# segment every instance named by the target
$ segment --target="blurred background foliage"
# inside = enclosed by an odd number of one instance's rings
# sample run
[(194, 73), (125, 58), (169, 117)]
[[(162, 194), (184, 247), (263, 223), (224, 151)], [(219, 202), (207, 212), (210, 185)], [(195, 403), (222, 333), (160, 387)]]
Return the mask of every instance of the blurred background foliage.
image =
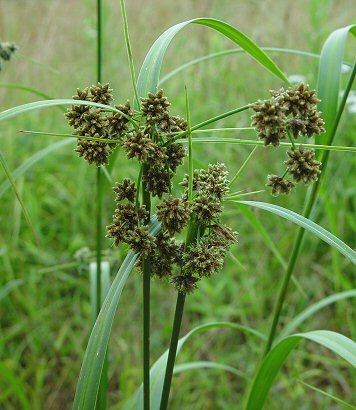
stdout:
[[(95, 170), (75, 155), (73, 140), (52, 151), (16, 180), (17, 186), (25, 202), (42, 244), (40, 249), (34, 241), (11, 189), (4, 191), (5, 174), (0, 175), (0, 319), (0, 409), (26, 409), (20, 397), (24, 396), (32, 409), (70, 409), (90, 329), (88, 267), (95, 244)], [(0, 41), (15, 41), (21, 49), (0, 74), (0, 83), (18, 83), (36, 88), (54, 98), (69, 98), (77, 89), (95, 83), (95, 0), (0, 0)], [(151, 44), (165, 29), (178, 22), (205, 15), (226, 21), (245, 33), (261, 46), (292, 48), (318, 53), (328, 35), (335, 29), (355, 22), (352, 0), (249, 1), (235, 0), (176, 1), (172, 0), (151, 1), (129, 0), (127, 4), (131, 40), (137, 72)], [(199, 291), (189, 297), (182, 331), (210, 320), (227, 320), (249, 325), (263, 332), (268, 328), (272, 308), (284, 269), (254, 227), (236, 206), (227, 206), (226, 219), (239, 232), (240, 242), (233, 248), (223, 271), (211, 280), (202, 281)], [(171, 112), (185, 116), (185, 84), (189, 91), (193, 124), (225, 111), (268, 96), (268, 89), (281, 87), (280, 82), (244, 54), (213, 59), (187, 69), (163, 84), (172, 105)], [(324, 409), (339, 408), (327, 398), (305, 388), (297, 379), (302, 379), (349, 401), (353, 398), (352, 372), (345, 364), (321, 349), (309, 345), (307, 351), (294, 352), (271, 392), (267, 409)], [(141, 383), (141, 279), (136, 271), (131, 276), (124, 291), (110, 346), (110, 409), (120, 409), (126, 398)], [(286, 322), (310, 304), (332, 293), (350, 289), (355, 285), (355, 273), (349, 262), (325, 244), (307, 234), (296, 272), (299, 286), (291, 285), (282, 323)], [(333, 151), (313, 219), (351, 246), (355, 247), (356, 173), (354, 154)], [(245, 386), (244, 379), (214, 370), (184, 373), (174, 377), (171, 409), (238, 409)], [(30, 113), (3, 123), (0, 129), (1, 150), (13, 171), (31, 157), (60, 139), (19, 134), (19, 130), (71, 132), (60, 109), (53, 108)], [(183, 350), (178, 363), (188, 360), (215, 360), (237, 367), (251, 378), (262, 348), (260, 343), (230, 330), (223, 330), (196, 337)], [(116, 104), (133, 98), (118, 0), (105, 0), (104, 5), (104, 78), (114, 89)], [(203, 27), (193, 26), (178, 35), (169, 49), (162, 74), (197, 57), (234, 47), (232, 43)], [(173, 311), (172, 303), (174, 292), (171, 286), (154, 281), (152, 288), (152, 359), (156, 359), (168, 345)], [(234, 190), (254, 191), (264, 189), (267, 175), (283, 170), (284, 149), (259, 149), (234, 186)], [(325, 329), (336, 330), (355, 340), (355, 304), (347, 300), (329, 307), (304, 324), (300, 330)], [(222, 161), (235, 174), (253, 147), (222, 145), (198, 145), (195, 150), (196, 167), (206, 166), (207, 162)], [(253, 211), (284, 258), (288, 260), (296, 227), (271, 215)], [(272, 54), (273, 58), (288, 75), (300, 75), (315, 88), (318, 60), (302, 56)], [(299, 185), (296, 192), (285, 198), (274, 198), (267, 192), (256, 195), (254, 199), (276, 203), (301, 213), (307, 190)], [(356, 118), (350, 102), (342, 120), (336, 140), (338, 145), (354, 145)], [(0, 88), (0, 110), (42, 98), (23, 91)], [(112, 172), (113, 180), (136, 176), (136, 165), (119, 154)], [(104, 259), (109, 261), (114, 276), (125, 252), (112, 248), (110, 240), (105, 239)], [(104, 210), (104, 224), (109, 224), (114, 207), (114, 195), (107, 183)], [(216, 125), (236, 127), (249, 126), (249, 113), (243, 113)], [(346, 51), (346, 61), (354, 60), (354, 44), (351, 40)], [(255, 138), (252, 130), (235, 135), (243, 138)]]

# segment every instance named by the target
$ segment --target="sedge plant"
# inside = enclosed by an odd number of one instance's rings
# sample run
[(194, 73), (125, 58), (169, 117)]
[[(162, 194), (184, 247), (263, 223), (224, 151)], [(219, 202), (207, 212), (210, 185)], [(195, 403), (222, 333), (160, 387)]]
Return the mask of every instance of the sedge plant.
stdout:
[[(126, 101), (114, 106), (111, 85), (101, 83), (101, 4), (98, 0), (98, 28), (97, 83), (77, 92), (73, 99), (40, 101), (13, 108), (0, 113), (0, 121), (28, 111), (54, 105), (70, 106), (65, 115), (69, 125), (73, 128), (73, 134), (45, 133), (77, 139), (76, 153), (91, 165), (97, 167), (97, 283), (97, 317), (89, 340), (77, 386), (73, 409), (104, 409), (106, 405), (106, 390), (105, 372), (108, 344), (115, 315), (125, 283), (135, 265), (143, 286), (143, 384), (129, 400), (125, 408), (168, 409), (176, 358), (187, 340), (195, 334), (214, 328), (230, 328), (258, 337), (264, 355), (246, 392), (245, 400), (237, 408), (260, 409), (265, 405), (270, 387), (288, 356), (301, 340), (309, 340), (329, 349), (355, 367), (356, 363), (356, 347), (354, 342), (339, 333), (323, 330), (292, 334), (301, 320), (299, 316), (291, 326), (275, 340), (280, 317), (305, 231), (309, 231), (336, 249), (350, 261), (356, 263), (355, 252), (337, 237), (309, 219), (318, 194), (319, 182), (326, 170), (329, 152), (333, 150), (355, 151), (353, 147), (332, 146), (355, 74), (354, 65), (341, 102), (337, 101), (339, 86), (338, 78), (343, 62), (343, 50), (348, 32), (355, 33), (355, 26), (350, 26), (328, 39), (321, 54), (318, 91), (303, 83), (293, 85), (269, 56), (246, 35), (228, 24), (214, 19), (200, 18), (177, 24), (164, 32), (151, 47), (136, 80), (124, 0), (121, 1), (125, 38), (134, 96), (133, 103)], [(253, 207), (270, 212), (297, 224), (300, 228), (277, 300), (272, 323), (267, 337), (255, 329), (235, 323), (217, 322), (200, 325), (180, 339), (180, 331), (186, 301), (191, 293), (199, 291), (199, 282), (208, 279), (223, 269), (225, 259), (231, 247), (243, 241), (232, 226), (224, 224), (224, 211), (227, 206)], [(198, 124), (192, 124), (188, 95), (186, 90), (186, 119), (174, 115), (168, 98), (159, 86), (161, 66), (168, 46), (176, 34), (189, 24), (199, 24), (216, 30), (234, 42), (266, 69), (282, 81), (282, 88), (272, 90), (268, 100), (247, 101), (245, 105), (217, 115)], [(221, 143), (263, 145), (271, 149), (288, 149), (279, 174), (267, 175), (266, 188), (274, 195), (292, 194), (296, 184), (310, 185), (304, 216), (271, 203), (243, 200), (244, 194), (232, 192), (230, 187), (242, 170), (231, 178), (225, 164), (207, 162), (203, 168), (194, 169), (194, 143)], [(116, 247), (130, 249), (101, 305), (102, 198), (103, 194), (102, 168), (115, 160), (118, 149), (136, 166), (136, 179), (132, 180), (123, 175), (113, 188), (116, 207), (111, 223), (107, 226), (106, 235)], [(177, 295), (169, 348), (150, 368), (150, 289), (152, 277), (168, 282), (175, 288)], [(223, 129), (217, 128), (203, 128), (220, 120), (250, 111), (252, 128), (256, 130), (258, 139), (242, 140), (235, 138), (220, 139), (211, 136)], [(209, 366), (239, 373), (235, 368), (212, 362)], [(176, 173), (181, 166), (188, 171), (182, 181), (177, 181)], [(333, 302), (328, 300), (305, 313), (303, 317)], [(246, 167), (254, 154), (255, 148), (241, 168)], [(199, 137), (199, 131), (207, 132), (208, 137)], [(15, 182), (8, 169), (10, 183), (14, 186)], [(354, 297), (351, 293), (337, 298)], [(194, 364), (195, 368), (202, 368), (204, 364)]]

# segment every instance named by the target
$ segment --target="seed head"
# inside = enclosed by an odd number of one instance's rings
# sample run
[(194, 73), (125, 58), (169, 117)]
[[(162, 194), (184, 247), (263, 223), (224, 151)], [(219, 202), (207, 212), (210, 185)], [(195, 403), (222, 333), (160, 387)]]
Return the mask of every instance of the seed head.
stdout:
[(320, 169), (321, 163), (315, 159), (315, 153), (313, 150), (309, 150), (305, 149), (301, 146), (299, 146), (299, 149), (292, 149), (287, 152), (289, 159), (285, 163), (287, 166), (288, 171), (293, 177), (296, 182), (300, 182), (301, 181), (307, 184), (318, 179), (318, 175), (321, 173)]
[(140, 221), (145, 221), (148, 215), (148, 213), (145, 207), (136, 207), (130, 203), (122, 204), (124, 203), (118, 203), (113, 216), (113, 221), (124, 225), (127, 230), (132, 230), (138, 225)]
[(198, 190), (211, 195), (221, 200), (228, 191), (229, 187), (228, 173), (225, 164), (221, 163), (215, 164), (209, 164), (208, 171), (202, 170), (199, 172), (198, 183)]
[(149, 232), (147, 226), (141, 226), (133, 228), (133, 230), (128, 232), (127, 242), (130, 246), (134, 252), (139, 253), (143, 256), (146, 256), (154, 252), (155, 248), (155, 239)]
[(177, 167), (183, 164), (185, 156), (186, 156), (186, 150), (183, 144), (177, 143), (173, 143), (167, 147), (166, 153), (167, 157), (167, 161), (171, 170), (174, 172), (176, 171)]
[(126, 199), (128, 200), (133, 203), (136, 197), (136, 190), (135, 183), (133, 182), (129, 179), (125, 179), (120, 183), (116, 183), (114, 188), (113, 189), (116, 194), (116, 201), (118, 202)]
[(149, 157), (154, 156), (155, 148), (154, 144), (150, 138), (150, 135), (141, 130), (137, 132), (134, 131), (130, 134), (128, 134), (126, 139), (123, 143), (123, 147), (127, 154), (128, 158), (132, 158), (136, 157), (139, 161), (143, 162)]
[(211, 236), (204, 238), (199, 242), (191, 246), (188, 251), (183, 255), (183, 272), (190, 272), (191, 274), (195, 274), (199, 277), (208, 277), (217, 272), (222, 268), (228, 245), (224, 241), (225, 246), (221, 246), (221, 237), (218, 241), (215, 235)]
[(312, 110), (308, 113), (308, 117), (306, 123), (306, 131), (305, 133), (307, 137), (310, 137), (314, 135), (319, 135), (325, 132), (324, 124), (325, 126), (325, 124), (321, 116), (321, 112), (320, 112), (315, 109), (316, 110)]
[(160, 232), (156, 238), (156, 245), (155, 252), (150, 257), (150, 261), (152, 273), (153, 274), (160, 278), (166, 278), (172, 275), (173, 265), (180, 259), (181, 249), (181, 244), (177, 243), (173, 238), (171, 238), (167, 232)]
[(187, 129), (187, 123), (184, 119), (177, 116), (170, 116), (168, 112), (166, 112), (162, 117), (159, 123), (159, 126), (162, 132), (170, 133), (174, 134), (172, 135), (173, 137), (175, 133), (178, 133)]
[(167, 121), (167, 117), (169, 112), (168, 108), (170, 104), (164, 95), (162, 89), (155, 94), (149, 93), (147, 98), (141, 98), (141, 105), (142, 113), (145, 115), (147, 123), (154, 125), (159, 125), (163, 120), (163, 122)]
[(176, 198), (171, 195), (169, 195), (167, 199), (163, 200), (157, 207), (157, 218), (161, 223), (162, 227), (168, 231), (171, 236), (175, 233), (179, 233), (187, 224), (189, 219), (189, 214), (190, 214), (187, 201), (181, 198)]
[(304, 117), (308, 117), (308, 113), (315, 109), (316, 105), (320, 102), (316, 95), (316, 91), (310, 88), (308, 84), (301, 83), (293, 87), (289, 87), (286, 91), (282, 88), (277, 91), (270, 91), (273, 97), (281, 104), (283, 104), (287, 111), (286, 112), (287, 115), (291, 114), (294, 116), (300, 115)]
[(7, 61), (9, 61), (13, 56), (18, 49), (18, 46), (13, 42), (0, 42), (0, 60)]
[[(94, 140), (78, 139), (77, 146), (75, 150), (79, 155), (79, 156), (84, 158), (89, 164), (93, 164), (99, 167), (103, 165), (107, 165), (108, 163), (109, 153), (107, 149), (107, 143)], [(96, 134), (92, 137), (100, 138), (99, 134)]]
[(199, 279), (191, 275), (178, 275), (173, 277), (171, 281), (173, 285), (174, 285), (178, 292), (180, 292), (184, 294), (188, 294), (192, 293), (196, 288), (197, 290), (197, 283)]
[(268, 178), (268, 183), (265, 185), (272, 188), (272, 195), (276, 196), (279, 194), (289, 194), (291, 190), (296, 186), (293, 182), (276, 175), (269, 175)]
[(222, 206), (220, 200), (212, 195), (208, 195), (204, 193), (200, 193), (195, 198), (191, 208), (193, 213), (201, 223), (207, 224), (210, 221), (218, 216), (218, 214), (222, 212)]
[(145, 182), (147, 190), (154, 196), (161, 198), (164, 193), (170, 192), (171, 183), (170, 178), (171, 174), (167, 170), (166, 168), (149, 167), (147, 171), (143, 176), (143, 181)]
[(109, 83), (105, 84), (104, 85), (99, 82), (97, 84), (90, 87), (90, 101), (99, 103), (107, 105), (109, 105), (113, 99), (113, 95), (112, 93), (113, 89), (111, 89)]
[[(111, 138), (122, 138), (124, 132), (128, 131), (128, 119), (118, 112), (112, 112), (107, 116), (108, 128), (108, 133)], [(119, 105), (114, 107), (129, 117), (133, 117), (133, 112), (130, 105), (130, 103), (128, 100), (125, 105)]]
[(279, 146), (280, 140), (286, 137), (285, 123), (286, 117), (286, 108), (282, 104), (273, 99), (270, 100), (262, 101), (249, 105), (256, 113), (251, 117), (252, 121), (252, 125), (256, 128), (259, 138), (264, 140), (265, 147), (270, 144), (274, 146)]

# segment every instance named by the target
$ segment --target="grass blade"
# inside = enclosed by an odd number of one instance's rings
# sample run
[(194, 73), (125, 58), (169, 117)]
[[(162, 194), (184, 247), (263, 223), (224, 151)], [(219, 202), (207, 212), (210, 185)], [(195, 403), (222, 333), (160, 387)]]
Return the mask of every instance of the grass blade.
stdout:
[(221, 21), (209, 18), (198, 18), (174, 25), (164, 32), (154, 43), (145, 58), (140, 71), (138, 81), (138, 92), (140, 96), (146, 96), (148, 92), (155, 92), (158, 86), (161, 68), (165, 53), (170, 43), (178, 32), (189, 24), (197, 24), (209, 27), (223, 34), (237, 44), (255, 59), (270, 72), (275, 75), (283, 81), (289, 83), (288, 79), (267, 54), (243, 33), (231, 26)]
[(16, 186), (16, 184), (11, 172), (3, 155), (0, 150), (0, 162), (2, 166), (10, 184), (20, 204), (25, 218), (27, 223), (29, 226), (33, 234), (34, 238), (38, 245), (39, 247), (40, 245), (40, 241), (29, 214), (22, 198)]
[(16, 397), (18, 401), (18, 404), (21, 404), (21, 409), (26, 410), (31, 410), (32, 408), (28, 398), (27, 398), (25, 390), (21, 382), (15, 374), (7, 367), (2, 363), (0, 363), (0, 377), (2, 388), (3, 390), (4, 383), (8, 384), (11, 388), (13, 392), (13, 397)]
[(299, 314), (287, 324), (281, 332), (278, 340), (279, 340), (287, 336), (296, 330), (298, 326), (306, 320), (322, 309), (330, 305), (346, 299), (356, 297), (356, 289), (346, 291), (334, 294), (323, 299), (310, 306), (303, 311)]
[(93, 106), (95, 107), (104, 109), (109, 111), (118, 112), (127, 119), (135, 126), (137, 126), (133, 119), (120, 111), (114, 107), (102, 104), (89, 101), (69, 99), (56, 99), (54, 100), (46, 100), (33, 102), (11, 108), (7, 110), (0, 112), (0, 122), (27, 112), (54, 106), (69, 105), (74, 105), (72, 104), (81, 105)]
[(219, 363), (210, 361), (194, 361), (196, 362), (191, 362), (178, 365), (175, 366), (174, 370), (174, 374), (176, 374), (191, 370), (204, 369), (214, 369), (226, 371), (231, 373), (239, 377), (244, 379), (249, 380), (249, 379), (244, 373), (233, 367)]
[(317, 93), (321, 101), (319, 108), (322, 113), (325, 123), (326, 133), (316, 138), (318, 142), (330, 145), (335, 135), (335, 125), (337, 118), (341, 74), (347, 37), (350, 32), (356, 37), (356, 25), (354, 24), (334, 31), (327, 39), (322, 49), (321, 53), (318, 78), (318, 88)]
[(279, 342), (266, 356), (257, 372), (249, 394), (246, 410), (259, 410), (263, 408), (269, 391), (279, 371), (289, 355), (303, 339), (312, 341), (332, 351), (348, 362), (353, 366), (356, 366), (356, 345), (353, 341), (342, 335), (331, 331), (320, 330), (304, 333), (296, 334), (288, 337)]
[(311, 389), (329, 398), (330, 398), (340, 404), (344, 407), (351, 409), (356, 409), (356, 407), (335, 396), (328, 393), (307, 383), (300, 380), (299, 381), (299, 382), (310, 389)]
[[(15, 181), (26, 173), (30, 169), (49, 154), (54, 151), (66, 145), (74, 143), (70, 140), (65, 140), (54, 143), (39, 151), (29, 158), (24, 162), (12, 173), (13, 179)], [(11, 184), (7, 178), (0, 186), (0, 199), (4, 195), (7, 190), (11, 187)]]
[[(77, 385), (75, 397), (73, 405), (73, 410), (92, 410), (95, 408), (99, 387), (100, 380), (103, 369), (112, 326), (117, 308), (123, 288), (130, 273), (139, 255), (130, 251), (123, 262), (108, 292), (91, 333), (83, 361)], [(156, 219), (150, 223), (150, 232), (154, 235), (158, 233), (160, 226)]]
[(275, 214), (288, 220), (300, 226), (304, 229), (312, 233), (321, 239), (325, 242), (332, 246), (349, 259), (352, 263), (356, 264), (356, 252), (334, 235), (314, 222), (292, 211), (279, 206), (267, 203), (262, 202), (250, 201), (232, 201), (237, 203), (259, 208)]
[(52, 97), (38, 89), (20, 84), (12, 83), (0, 83), (0, 88), (16, 89), (19, 90), (28, 92), (38, 96), (49, 100), (53, 99), (53, 97)]
[[(152, 402), (151, 403), (151, 410), (159, 410), (166, 366), (168, 357), (168, 350), (166, 350), (154, 364), (151, 368), (151, 381), (150, 385)], [(185, 343), (194, 335), (211, 329), (220, 328), (229, 328), (239, 330), (245, 333), (253, 335), (263, 340), (266, 340), (264, 336), (256, 330), (246, 326), (230, 322), (213, 322), (196, 327), (179, 340), (177, 348), (177, 356)], [(124, 407), (124, 410), (138, 409), (142, 409), (143, 397), (143, 391), (142, 386), (139, 389)]]
[[(162, 77), (159, 83), (159, 86), (173, 77), (182, 71), (193, 66), (203, 62), (217, 58), (231, 55), (238, 54), (246, 53), (245, 49), (236, 48), (232, 49), (225, 50), (218, 52), (209, 54), (196, 59), (190, 61), (176, 68)], [(321, 58), (319, 54), (312, 53), (301, 50), (283, 48), (269, 47), (259, 47), (268, 54), (270, 53), (285, 54), (295, 55), (308, 57), (317, 59)], [(347, 63), (342, 63), (347, 66), (351, 65)]]

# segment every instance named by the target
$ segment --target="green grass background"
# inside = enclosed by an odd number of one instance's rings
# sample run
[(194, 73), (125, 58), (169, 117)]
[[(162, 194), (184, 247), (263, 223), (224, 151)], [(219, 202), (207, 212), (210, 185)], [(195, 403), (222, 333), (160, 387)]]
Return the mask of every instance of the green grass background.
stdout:
[[(87, 261), (80, 264), (74, 256), (79, 249), (89, 246), (94, 260), (95, 234), (95, 171), (73, 152), (74, 142), (47, 156), (16, 181), (42, 243), (39, 249), (10, 189), (0, 200), (0, 409), (22, 409), (19, 395), (24, 394), (34, 409), (70, 409), (90, 329), (90, 311)], [(18, 54), (0, 73), (0, 83), (19, 83), (33, 86), (56, 98), (69, 98), (78, 86), (82, 88), (95, 82), (95, 2), (91, 0), (64, 1), (24, 0), (0, 0), (0, 40), (15, 41), (20, 47)], [(234, 25), (262, 46), (296, 48), (318, 53), (331, 30), (356, 22), (351, 0), (327, 1), (267, 1), (216, 0), (148, 1), (132, 0), (127, 2), (131, 39), (137, 72), (151, 44), (165, 29), (178, 22), (198, 16), (214, 17)], [(256, 231), (236, 206), (228, 205), (224, 219), (239, 233), (239, 244), (234, 246), (222, 272), (212, 279), (202, 281), (199, 290), (187, 299), (183, 332), (208, 321), (235, 321), (267, 333), (283, 269)], [(172, 112), (185, 116), (184, 84), (188, 86), (193, 124), (225, 111), (268, 96), (268, 89), (281, 87), (280, 82), (245, 55), (234, 55), (199, 64), (181, 73), (165, 84), (164, 88), (172, 104)], [(297, 383), (299, 378), (350, 402), (354, 399), (355, 375), (345, 363), (318, 347), (306, 343), (291, 355), (271, 392), (266, 409), (339, 409), (338, 405)], [(141, 382), (141, 278), (135, 271), (124, 289), (110, 344), (109, 409), (118, 409)], [(349, 261), (308, 233), (295, 274), (303, 291), (291, 284), (282, 319), (282, 325), (312, 303), (326, 296), (355, 286), (355, 272)], [(355, 247), (356, 165), (353, 153), (333, 152), (313, 219), (351, 246)], [(184, 372), (173, 379), (171, 409), (239, 409), (247, 384), (242, 378), (214, 370)], [(251, 378), (262, 350), (261, 342), (232, 330), (220, 330), (198, 336), (184, 347), (177, 363), (193, 360), (213, 360), (234, 366)], [(26, 114), (3, 123), (0, 129), (1, 149), (13, 171), (34, 153), (61, 139), (19, 134), (19, 129), (70, 133), (60, 109), (53, 108)], [(115, 103), (133, 99), (118, 0), (104, 2), (104, 79), (115, 89)], [(186, 61), (212, 52), (234, 47), (232, 43), (204, 27), (187, 27), (172, 43), (164, 64), (164, 74)], [(152, 361), (168, 346), (173, 314), (174, 290), (167, 284), (154, 281), (152, 287)], [(260, 149), (234, 185), (234, 190), (256, 191), (264, 188), (267, 174), (282, 172), (285, 149)], [(327, 308), (305, 323), (299, 330), (326, 329), (338, 331), (355, 340), (355, 303), (347, 300)], [(224, 161), (233, 176), (253, 148), (233, 145), (199, 145), (195, 150), (196, 166), (206, 166), (207, 162)], [(253, 211), (266, 229), (284, 258), (288, 260), (296, 228), (286, 221), (259, 211)], [(286, 74), (303, 74), (312, 86), (316, 86), (317, 60), (296, 56), (272, 54)], [(272, 198), (267, 191), (251, 198), (272, 202), (302, 213), (306, 189), (300, 185), (289, 197)], [(345, 111), (336, 140), (338, 145), (354, 145), (356, 116)], [(0, 110), (39, 99), (33, 95), (21, 91), (0, 89)], [(112, 173), (115, 180), (137, 176), (137, 166), (119, 154)], [(112, 275), (116, 273), (126, 251), (112, 248), (110, 240), (104, 239), (104, 259), (110, 261)], [(109, 223), (115, 205), (113, 193), (107, 183), (104, 206), (104, 225)], [(249, 113), (244, 113), (216, 124), (231, 127), (249, 126)], [(354, 57), (352, 39), (345, 54), (350, 62)], [(242, 138), (255, 138), (254, 132), (250, 131), (235, 134)], [(0, 185), (6, 175), (0, 174)]]

